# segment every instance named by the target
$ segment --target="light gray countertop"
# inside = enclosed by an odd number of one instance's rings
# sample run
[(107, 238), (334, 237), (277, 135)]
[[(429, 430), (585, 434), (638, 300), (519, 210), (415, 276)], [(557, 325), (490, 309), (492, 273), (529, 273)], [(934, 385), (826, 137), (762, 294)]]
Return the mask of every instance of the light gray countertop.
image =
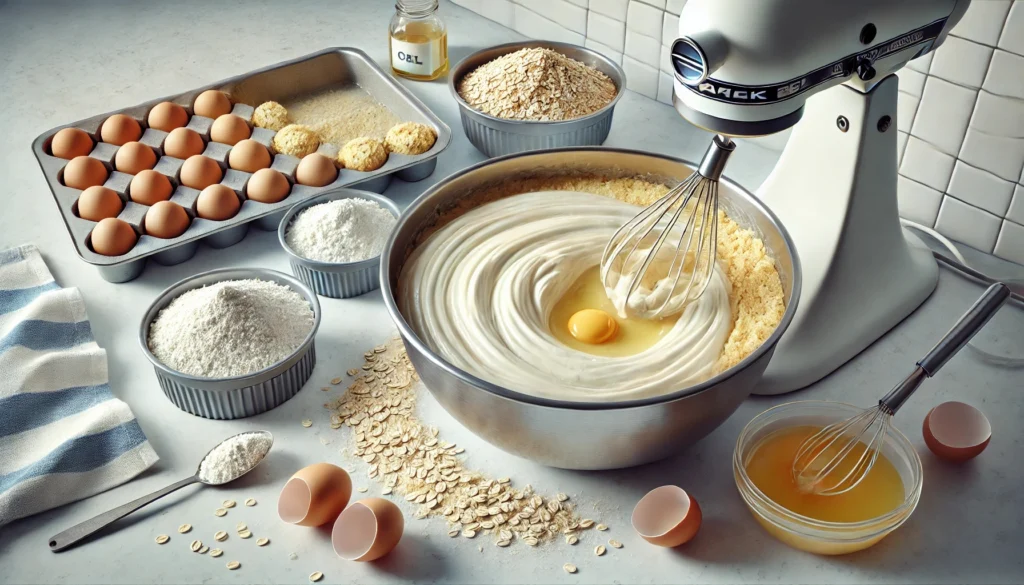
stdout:
[[(331, 46), (359, 46), (380, 63), (386, 62), (386, 29), (393, 3), (382, 0), (255, 2), (220, 0), (213, 2), (66, 2), (0, 3), (0, 97), (6, 130), (0, 146), (0, 248), (31, 242), (39, 245), (59, 284), (81, 288), (98, 342), (108, 351), (112, 390), (131, 405), (162, 460), (150, 472), (118, 489), (0, 528), (0, 583), (109, 583), (306, 582), (309, 572), (323, 571), (327, 582), (491, 582), (642, 583), (829, 582), (1024, 582), (1024, 470), (1019, 463), (1024, 445), (1024, 399), (1021, 370), (998, 369), (966, 351), (952, 360), (897, 416), (896, 423), (918, 447), (925, 465), (923, 498), (910, 522), (873, 549), (846, 557), (826, 558), (795, 551), (767, 536), (746, 512), (733, 485), (730, 460), (736, 435), (750, 418), (769, 406), (794, 399), (833, 398), (868, 405), (900, 379), (981, 292), (981, 287), (943, 270), (937, 291), (918, 311), (857, 358), (811, 389), (785, 397), (751, 399), (708, 438), (672, 459), (623, 472), (581, 473), (550, 469), (507, 455), (474, 438), (424, 394), (422, 415), (467, 449), (468, 464), (548, 493), (567, 492), (585, 514), (599, 516), (626, 547), (599, 558), (591, 552), (601, 538), (589, 532), (579, 545), (497, 548), (488, 540), (448, 539), (442, 521), (408, 520), (406, 536), (393, 554), (374, 564), (345, 563), (333, 555), (326, 532), (284, 525), (276, 517), (276, 494), (290, 473), (321, 459), (347, 465), (357, 463), (338, 453), (349, 437), (329, 428), (321, 385), (361, 361), (361, 354), (394, 331), (378, 292), (348, 300), (323, 299), (324, 319), (317, 341), (318, 365), (308, 386), (285, 406), (253, 419), (225, 422), (203, 420), (177, 410), (163, 396), (137, 345), (136, 330), (144, 309), (161, 289), (196, 272), (227, 266), (259, 266), (289, 271), (275, 234), (253, 231), (240, 245), (220, 251), (202, 247), (194, 259), (174, 267), (150, 266), (139, 280), (119, 285), (107, 283), (75, 254), (29, 146), (32, 139), (47, 128), (197, 86)], [(255, 427), (271, 430), (278, 440), (270, 459), (253, 474), (228, 489), (190, 487), (121, 522), (117, 529), (84, 546), (56, 556), (47, 550), (47, 538), (71, 525), (193, 473), (199, 458), (223, 437)], [(628, 92), (618, 106), (608, 144), (698, 159), (708, 140), (664, 105)], [(694, 493), (704, 511), (704, 525), (695, 542), (677, 550), (661, 550), (643, 543), (627, 525), (633, 505), (650, 488), (673, 482)], [(995, 434), (986, 453), (966, 466), (938, 462), (924, 446), (919, 427), (928, 408), (955, 397), (977, 405), (990, 417)], [(386, 194), (403, 206), (434, 182), (483, 158), (465, 138), (445, 83), (402, 82), (452, 127), (455, 138), (429, 179), (411, 185), (396, 180)], [(477, 48), (517, 39), (519, 35), (445, 2), (453, 63)], [(189, 553), (186, 543), (196, 537), (211, 542), (214, 531), (244, 520), (256, 535), (272, 538), (265, 549), (231, 535), (220, 560)], [(766, 176), (777, 155), (747, 144), (731, 160), (729, 175), (752, 189)], [(234, 508), (224, 520), (212, 515), (222, 499), (258, 498), (259, 506)], [(1023, 277), (1021, 269), (970, 255), (1000, 277)], [(354, 481), (378, 494), (379, 486), (359, 473)], [(152, 539), (163, 532), (172, 536), (171, 544), (159, 548)], [(177, 535), (176, 526), (187, 521), (196, 527), (188, 536)], [(577, 576), (561, 571), (567, 561), (581, 567)], [(241, 560), (243, 569), (230, 573), (224, 563)], [(311, 430), (298, 423), (307, 417), (317, 422)]]

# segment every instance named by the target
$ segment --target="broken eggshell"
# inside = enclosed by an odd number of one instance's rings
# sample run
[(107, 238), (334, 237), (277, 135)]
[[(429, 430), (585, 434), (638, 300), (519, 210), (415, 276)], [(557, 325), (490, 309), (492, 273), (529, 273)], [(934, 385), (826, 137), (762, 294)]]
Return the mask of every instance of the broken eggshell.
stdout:
[(632, 514), (631, 521), (634, 530), (646, 541), (657, 546), (668, 547), (675, 547), (690, 541), (698, 531), (702, 522), (702, 513), (697, 501), (683, 489), (673, 485), (665, 485), (648, 492), (637, 504)]
[(293, 475), (284, 486), (278, 500), (278, 515), (285, 522), (305, 526), (319, 526), (335, 520), (349, 502), (352, 488), (351, 480), (347, 472), (341, 468), (328, 463), (316, 463), (300, 470)]
[(992, 431), (990, 422), (981, 411), (972, 406), (962, 402), (950, 401), (941, 404), (932, 409), (926, 416), (923, 423), (923, 434), (925, 442), (933, 453), (944, 460), (955, 462), (964, 462), (977, 456), (986, 448), (991, 438)]
[(404, 528), (404, 519), (398, 506), (388, 500), (380, 498), (368, 498), (354, 503), (339, 515), (332, 530), (332, 544), (337, 555), (343, 559), (361, 562), (372, 561), (380, 558), (390, 552), (398, 543), (402, 536)]

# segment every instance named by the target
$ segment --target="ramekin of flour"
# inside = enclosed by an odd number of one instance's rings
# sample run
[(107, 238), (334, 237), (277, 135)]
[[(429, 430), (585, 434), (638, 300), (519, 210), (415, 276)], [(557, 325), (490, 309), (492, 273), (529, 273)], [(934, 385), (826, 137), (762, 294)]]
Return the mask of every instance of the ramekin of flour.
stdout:
[(294, 206), (282, 219), (278, 232), (280, 243), (288, 255), (293, 274), (320, 295), (333, 298), (346, 298), (361, 295), (379, 288), (380, 255), (397, 222), (400, 212), (398, 208), (391, 200), (373, 193), (351, 189), (340, 189)]
[(285, 402), (297, 393), (310, 376), (315, 364), (314, 338), (322, 317), (316, 293), (295, 278), (273, 270), (253, 268), (212, 270), (180, 281), (161, 293), (145, 313), (140, 328), (140, 342), (144, 353), (153, 365), (163, 393), (179, 408), (194, 415), (215, 419), (235, 419), (262, 413)]

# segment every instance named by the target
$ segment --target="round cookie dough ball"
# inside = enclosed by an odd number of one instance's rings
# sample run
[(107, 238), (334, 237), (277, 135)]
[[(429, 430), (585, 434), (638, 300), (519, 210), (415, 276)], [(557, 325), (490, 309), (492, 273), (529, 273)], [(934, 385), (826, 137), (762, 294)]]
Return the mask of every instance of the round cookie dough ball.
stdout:
[(408, 155), (419, 155), (429, 150), (435, 143), (437, 135), (433, 127), (414, 122), (403, 122), (392, 127), (387, 133), (385, 139), (385, 144), (391, 152)]
[(388, 158), (388, 153), (382, 141), (369, 137), (360, 137), (347, 142), (340, 152), (338, 158), (345, 168), (364, 172), (377, 170), (385, 164)]
[(315, 152), (320, 144), (319, 136), (308, 126), (297, 124), (290, 124), (281, 129), (273, 138), (273, 147), (279, 153), (295, 156), (300, 159)]
[(273, 101), (269, 101), (261, 104), (255, 108), (252, 118), (252, 121), (255, 126), (272, 130), (276, 132), (281, 130), (290, 123), (288, 112), (281, 104)]

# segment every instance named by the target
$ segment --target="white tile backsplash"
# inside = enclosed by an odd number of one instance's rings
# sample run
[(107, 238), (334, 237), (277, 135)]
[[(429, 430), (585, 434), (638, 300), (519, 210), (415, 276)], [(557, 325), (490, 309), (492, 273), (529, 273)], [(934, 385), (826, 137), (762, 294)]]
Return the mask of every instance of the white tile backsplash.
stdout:
[(655, 69), (660, 69), (659, 59), (662, 47), (657, 40), (632, 30), (627, 30), (625, 36), (626, 36), (625, 47), (625, 54)]
[(1024, 138), (1015, 138), (996, 136), (971, 128), (967, 133), (960, 153), (959, 158), (975, 166), (986, 170), (1006, 180), (1014, 180), (1018, 177), (1024, 163)]
[(947, 193), (975, 206), (1001, 217), (1006, 215), (1014, 191), (1014, 183), (1002, 179), (986, 171), (974, 167), (959, 159), (955, 165)]
[(587, 38), (595, 40), (607, 46), (620, 53), (624, 52), (625, 30), (625, 22), (611, 18), (591, 10), (588, 17)]
[(934, 226), (943, 197), (942, 192), (902, 176), (899, 176), (897, 186), (899, 213), (901, 217), (930, 227)]
[(993, 52), (992, 48), (957, 37), (951, 35), (935, 52), (929, 71), (929, 75), (971, 88), (979, 88), (982, 84), (990, 60)]
[(998, 43), (999, 48), (1019, 55), (1024, 55), (1024, 0), (1016, 0), (1012, 6), (1007, 17), (1001, 36)]
[(630, 0), (627, 13), (626, 23), (627, 29), (632, 30), (656, 39), (660, 42), (663, 23), (663, 11), (648, 4), (635, 0)]
[(618, 20), (624, 23), (626, 19), (629, 0), (590, 0), (590, 10)]
[(616, 50), (590, 38), (586, 38), (584, 46), (600, 53), (606, 57), (612, 60), (621, 66), (623, 54)]
[(509, 0), (486, 0), (482, 2), (480, 9), (480, 14), (508, 28), (514, 28), (514, 4)]
[(992, 252), (1000, 229), (1001, 219), (987, 212), (951, 197), (947, 196), (943, 198), (935, 226), (941, 233), (984, 252)]
[(626, 75), (627, 84), (627, 88), (631, 90), (653, 99), (657, 99), (659, 79), (660, 72), (655, 68), (640, 62), (624, 54), (622, 65), (624, 71)]
[(944, 192), (948, 186), (956, 158), (938, 150), (928, 143), (918, 138), (912, 134), (908, 140), (899, 169), (900, 174), (937, 190)]
[[(1024, 262), (1023, 238), (1024, 222), (1024, 0), (974, 0), (964, 17), (939, 49), (912, 61), (900, 73), (896, 143), (900, 177), (898, 187), (900, 216), (929, 225), (950, 237), (1017, 262)], [(679, 16), (688, 0), (454, 0), (459, 4), (530, 37), (556, 40), (591, 47), (624, 67), (628, 89), (670, 105), (673, 81), (669, 47), (678, 34)], [(746, 141), (777, 152), (784, 148), (789, 132)]]
[(572, 3), (567, 0), (517, 0), (517, 3), (550, 20), (574, 32), (581, 34), (587, 34), (587, 18), (588, 10)]
[(1019, 55), (1000, 50), (996, 50), (993, 55), (991, 63), (982, 86), (983, 90), (997, 95), (1020, 99), (1024, 99), (1024, 56)]
[(958, 153), (965, 134), (977, 94), (977, 90), (969, 89), (929, 75), (910, 133), (929, 142), (944, 152), (954, 156)]
[(552, 40), (580, 45), (584, 43), (584, 35), (570, 30), (528, 9), (520, 4), (516, 4), (514, 12), (514, 25), (516, 31), (528, 37)]
[(1002, 258), (1016, 262), (1020, 264), (1024, 264), (1024, 226), (1008, 221), (1004, 221), (994, 249), (994, 253)]

